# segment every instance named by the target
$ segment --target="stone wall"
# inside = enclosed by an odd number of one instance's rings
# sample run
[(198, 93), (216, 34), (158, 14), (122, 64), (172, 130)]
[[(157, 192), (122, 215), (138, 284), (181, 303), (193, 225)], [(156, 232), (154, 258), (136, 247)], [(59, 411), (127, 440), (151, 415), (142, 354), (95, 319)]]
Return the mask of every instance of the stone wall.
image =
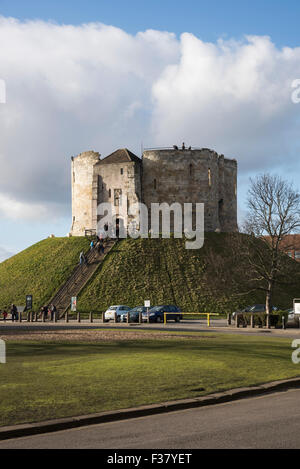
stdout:
[[(83, 235), (86, 229), (96, 230), (99, 219), (97, 212), (98, 204), (102, 202), (110, 202), (114, 205), (118, 215), (118, 208), (115, 200), (122, 192), (122, 200), (126, 194), (128, 201), (128, 206), (141, 201), (147, 205), (150, 214), (151, 203), (190, 203), (205, 203), (205, 231), (237, 231), (237, 160), (228, 159), (209, 149), (189, 150), (169, 150), (164, 149), (144, 151), (142, 160), (116, 162), (110, 163), (104, 160), (99, 160), (100, 154), (92, 151), (83, 153), (72, 159), (72, 215), (73, 219), (71, 234), (76, 236)], [(151, 221), (149, 217), (149, 229)]]
[(205, 203), (205, 231), (214, 231), (218, 228), (222, 231), (235, 231), (237, 226), (236, 195), (236, 184), (237, 164), (235, 160), (229, 160), (208, 149), (200, 150), (148, 150), (143, 153), (143, 165), (142, 188), (143, 200), (148, 207), (154, 202), (161, 203), (166, 202), (170, 205), (174, 202), (185, 203)]
[(118, 205), (115, 205), (115, 194), (119, 196), (121, 191), (124, 208), (126, 211), (125, 199), (125, 195), (127, 196), (128, 206), (141, 201), (141, 163), (130, 161), (126, 162), (108, 164), (100, 162), (94, 166), (93, 191), (93, 227), (96, 228), (99, 218), (97, 215), (97, 207), (99, 203), (105, 202), (109, 202), (114, 205), (116, 212), (116, 218), (119, 214), (119, 209)]
[(72, 225), (70, 234), (76, 236), (83, 236), (86, 229), (93, 229), (92, 197), (93, 185), (93, 169), (96, 163), (99, 162), (100, 154), (93, 151), (89, 151), (80, 154), (76, 157), (72, 157), (71, 167), (72, 193)]

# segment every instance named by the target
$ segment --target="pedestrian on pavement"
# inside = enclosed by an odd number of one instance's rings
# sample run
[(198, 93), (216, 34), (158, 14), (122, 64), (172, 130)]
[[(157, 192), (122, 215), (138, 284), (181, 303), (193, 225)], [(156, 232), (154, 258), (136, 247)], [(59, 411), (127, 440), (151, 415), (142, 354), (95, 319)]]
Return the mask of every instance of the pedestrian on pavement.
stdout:
[(41, 309), (41, 315), (42, 319), (46, 321), (48, 318), (48, 308), (45, 304)]
[(17, 321), (18, 319), (18, 312), (17, 308), (13, 303), (11, 306), (11, 314), (12, 322)]
[(7, 311), (4, 310), (2, 314), (3, 314), (3, 319), (5, 323), (8, 315)]
[(50, 317), (52, 322), (54, 321), (55, 317), (55, 316), (57, 312), (56, 306), (53, 304), (51, 304), (49, 309), (50, 311)]

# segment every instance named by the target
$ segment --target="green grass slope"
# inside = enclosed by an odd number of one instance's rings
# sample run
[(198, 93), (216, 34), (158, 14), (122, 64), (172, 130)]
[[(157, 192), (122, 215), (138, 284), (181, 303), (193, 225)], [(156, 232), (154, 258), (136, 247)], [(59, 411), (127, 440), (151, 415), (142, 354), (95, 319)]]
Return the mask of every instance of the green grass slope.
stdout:
[[(184, 239), (126, 239), (116, 245), (79, 296), (78, 301), (78, 309), (84, 312), (105, 310), (111, 304), (126, 304), (132, 307), (143, 303), (145, 299), (150, 299), (152, 304), (177, 304), (185, 311), (189, 312), (231, 311), (240, 306), (257, 303), (265, 303), (264, 292), (257, 292), (242, 296), (235, 295), (240, 287), (232, 287), (231, 278), (239, 276), (235, 263), (226, 247), (227, 234), (206, 233), (204, 247), (199, 250), (186, 250)], [(0, 264), (0, 309), (8, 308), (12, 302), (24, 306), (26, 293), (34, 296), (34, 310), (46, 303), (68, 278), (78, 261), (80, 251), (89, 249), (89, 240), (83, 237), (46, 239), (38, 243)], [(282, 289), (277, 289), (273, 303), (281, 308), (291, 307), (293, 298), (300, 296), (296, 286), (289, 285)], [(216, 259), (221, 259), (222, 270), (217, 276), (208, 267)]]
[(41, 241), (27, 249), (0, 264), (0, 309), (7, 308), (13, 302), (18, 305), (25, 305), (25, 298), (27, 294), (33, 294), (34, 308), (40, 307), (43, 303), (47, 302), (60, 286), (63, 282), (67, 280), (79, 259), (79, 254), (82, 249), (87, 250), (89, 246), (88, 238), (80, 237), (72, 238), (52, 238)]
[[(103, 311), (111, 304), (124, 304), (132, 307), (138, 305), (143, 304), (145, 299), (150, 299), (152, 305), (163, 304), (177, 304), (186, 312), (231, 311), (240, 306), (257, 303), (265, 303), (264, 292), (255, 292), (244, 296), (238, 297), (219, 281), (215, 281), (211, 274), (207, 273), (206, 267), (213, 257), (220, 256), (225, 259), (225, 270), (234, 276), (235, 265), (226, 248), (227, 234), (206, 233), (204, 247), (199, 250), (186, 250), (184, 239), (127, 239), (120, 242), (107, 257), (103, 265), (97, 272), (81, 293), (78, 300), (78, 309), (82, 311)], [(283, 289), (277, 289), (274, 299), (274, 304), (281, 308), (291, 307), (293, 297), (300, 296), (296, 287), (287, 286)]]

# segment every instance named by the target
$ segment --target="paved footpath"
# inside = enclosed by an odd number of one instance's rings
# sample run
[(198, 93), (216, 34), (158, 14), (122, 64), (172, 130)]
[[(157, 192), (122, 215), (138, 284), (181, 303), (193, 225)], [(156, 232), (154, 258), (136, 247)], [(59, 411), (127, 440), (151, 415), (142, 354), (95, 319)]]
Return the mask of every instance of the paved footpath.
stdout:
[(0, 449), (9, 448), (17, 449), (36, 448), (75, 448), (140, 449), (144, 448), (157, 449), (162, 448), (166, 449), (241, 448), (277, 448), (300, 448), (300, 390), (290, 390), (290, 391), (267, 395), (260, 397), (245, 399), (229, 403), (182, 411), (92, 426), (0, 442)]

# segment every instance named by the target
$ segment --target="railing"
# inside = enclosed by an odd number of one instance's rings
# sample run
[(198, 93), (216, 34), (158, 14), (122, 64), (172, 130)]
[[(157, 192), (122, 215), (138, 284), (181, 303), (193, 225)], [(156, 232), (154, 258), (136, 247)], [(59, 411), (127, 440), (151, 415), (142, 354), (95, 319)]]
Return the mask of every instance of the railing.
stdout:
[(176, 314), (184, 316), (184, 315), (203, 316), (203, 315), (207, 317), (207, 326), (210, 327), (210, 317), (213, 316), (219, 316), (219, 314), (217, 313), (183, 313), (169, 312), (164, 312), (164, 325), (166, 325), (167, 321), (167, 315), (176, 315)]
[[(91, 264), (97, 257), (97, 251), (95, 247), (87, 253), (86, 256), (87, 264), (78, 265), (75, 267), (69, 278), (52, 298), (49, 302), (49, 304), (54, 303), (52, 304), (57, 304), (57, 308), (59, 309), (59, 302), (63, 300), (66, 295), (71, 292), (71, 290), (81, 278), (84, 282), (86, 279), (86, 274), (88, 274), (90, 269), (89, 268)], [(62, 307), (64, 313), (65, 309), (69, 306), (63, 304)], [(69, 304), (69, 300), (68, 303)]]
[[(76, 322), (80, 323), (83, 321), (93, 323), (97, 321), (100, 322), (105, 323), (105, 312), (72, 312), (67, 311), (64, 320), (66, 323), (71, 322)], [(20, 313), (17, 322), (27, 321), (28, 322), (51, 322), (55, 323), (63, 319), (59, 317), (58, 311), (53, 317), (52, 322), (49, 314), (45, 315), (40, 312), (39, 313), (31, 311), (26, 313)], [(168, 323), (167, 322), (167, 315), (174, 315), (172, 316), (188, 315), (207, 316), (207, 324), (210, 328), (210, 316), (217, 316), (220, 314), (214, 313), (187, 313), (167, 312), (164, 313), (164, 324)], [(112, 321), (115, 323), (120, 323), (120, 319), (115, 312), (114, 317)], [(126, 322), (127, 324), (131, 323), (130, 318), (130, 311), (126, 315)], [(142, 319), (142, 315), (140, 312), (139, 321), (135, 323), (140, 325), (143, 321)], [(149, 324), (150, 320), (149, 314), (147, 321)], [(5, 322), (11, 321), (12, 320), (7, 318)]]
[[(166, 150), (173, 150), (176, 148), (173, 148), (176, 146), (172, 146), (170, 147), (154, 147), (144, 148), (143, 151), (147, 151)], [(184, 150), (208, 150), (207, 148), (193, 147), (188, 146), (188, 147), (185, 146)], [(177, 146), (176, 147), (178, 147), (178, 150), (182, 150), (182, 146)]]
[(85, 236), (91, 237), (96, 236), (97, 232), (96, 229), (85, 229)]

